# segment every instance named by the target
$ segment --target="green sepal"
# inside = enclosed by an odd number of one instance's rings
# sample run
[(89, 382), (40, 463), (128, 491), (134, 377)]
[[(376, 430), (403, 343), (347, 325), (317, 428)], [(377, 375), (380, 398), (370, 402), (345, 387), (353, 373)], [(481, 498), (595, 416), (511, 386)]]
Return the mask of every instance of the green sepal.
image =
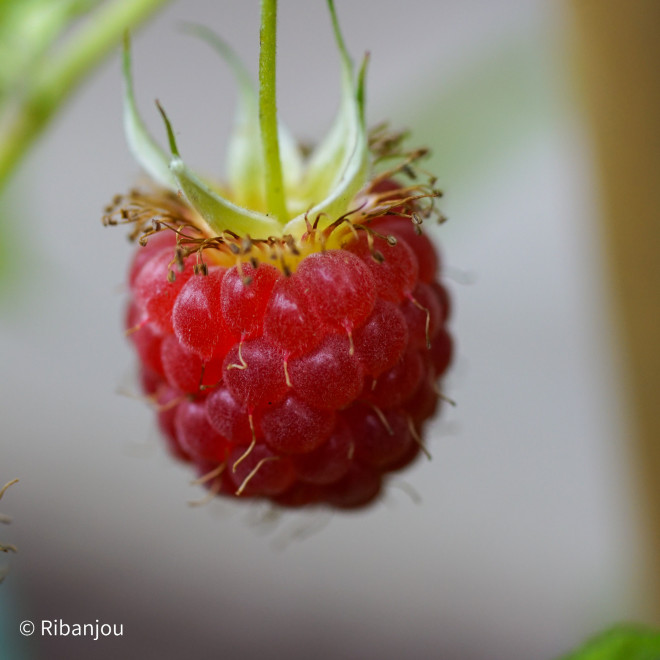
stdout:
[[(303, 197), (323, 199), (307, 211), (307, 217), (313, 225), (319, 216), (318, 227), (322, 229), (348, 211), (350, 203), (367, 182), (370, 164), (365, 117), (365, 83), (368, 58), (365, 57), (359, 73), (357, 83), (353, 83), (353, 66), (343, 40), (332, 0), (328, 0), (337, 44), (342, 62), (342, 99), (339, 113), (329, 133), (313, 154), (304, 180)], [(306, 230), (305, 214), (295, 218), (285, 226), (284, 233), (290, 233), (298, 239)]]
[(242, 236), (263, 237), (280, 234), (281, 226), (277, 221), (263, 214), (237, 206), (214, 191), (191, 170), (185, 164), (180, 156), (171, 124), (163, 109), (158, 105), (166, 127), (172, 158), (169, 164), (169, 169), (190, 204), (206, 222), (214, 233), (220, 235), (224, 231), (228, 230)]
[(281, 235), (281, 225), (275, 220), (266, 215), (237, 206), (214, 191), (205, 183), (198, 178), (183, 162), (180, 158), (174, 158), (170, 164), (170, 168), (183, 192), (193, 208), (202, 216), (214, 233), (219, 235), (224, 231), (228, 230), (242, 236), (251, 236), (255, 238), (262, 238)]
[[(367, 143), (360, 104), (354, 81), (353, 66), (341, 32), (333, 1), (327, 0), (333, 26), (333, 31), (340, 56), (342, 69), (341, 82), (341, 99), (339, 111), (328, 134), (312, 154), (302, 185), (302, 197), (308, 199), (314, 196), (322, 199), (331, 195), (338, 184), (346, 178), (352, 162), (357, 158), (367, 158)], [(365, 153), (356, 154), (357, 150)]]
[(125, 109), (125, 127), (130, 149), (136, 159), (154, 180), (173, 191), (181, 190), (192, 206), (207, 223), (211, 231), (219, 234), (226, 230), (255, 238), (290, 234), (299, 239), (306, 231), (306, 217), (322, 229), (347, 212), (352, 201), (367, 182), (370, 160), (364, 114), (366, 57), (355, 82), (353, 67), (340, 30), (333, 0), (327, 0), (342, 65), (342, 96), (339, 112), (329, 133), (312, 155), (304, 173), (299, 147), (280, 123), (277, 127), (286, 195), (294, 218), (284, 225), (262, 211), (266, 207), (264, 182), (265, 166), (260, 136), (259, 107), (258, 95), (247, 71), (234, 52), (223, 40), (202, 25), (187, 28), (210, 43), (230, 66), (238, 82), (239, 92), (236, 128), (229, 147), (229, 201), (187, 167), (180, 156), (169, 120), (161, 108), (170, 143), (171, 159), (149, 134), (137, 110), (133, 91), (129, 41), (126, 37), (124, 51)]
[(176, 192), (177, 188), (176, 181), (169, 168), (169, 158), (166, 153), (150, 135), (137, 109), (134, 92), (131, 65), (130, 38), (128, 32), (124, 35), (123, 54), (124, 106), (124, 130), (129, 149), (138, 163), (152, 179), (162, 186)]

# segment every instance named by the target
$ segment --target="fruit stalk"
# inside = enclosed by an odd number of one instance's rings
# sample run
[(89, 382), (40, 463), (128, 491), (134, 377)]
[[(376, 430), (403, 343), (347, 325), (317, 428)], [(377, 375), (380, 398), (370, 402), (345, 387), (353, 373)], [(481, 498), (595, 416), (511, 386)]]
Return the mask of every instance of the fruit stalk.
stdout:
[(284, 190), (279, 147), (276, 98), (276, 42), (277, 20), (277, 0), (262, 0), (261, 11), (259, 74), (259, 119), (265, 168), (265, 179), (266, 201), (271, 214), (283, 223), (288, 219)]

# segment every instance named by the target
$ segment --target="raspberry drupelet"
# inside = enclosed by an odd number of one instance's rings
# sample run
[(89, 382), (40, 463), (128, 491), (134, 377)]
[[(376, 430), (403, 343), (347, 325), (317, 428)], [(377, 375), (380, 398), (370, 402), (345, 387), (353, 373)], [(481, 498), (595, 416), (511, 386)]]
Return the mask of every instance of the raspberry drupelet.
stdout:
[[(356, 78), (338, 27), (333, 3), (328, 3), (342, 62), (344, 100), (335, 127), (306, 162), (267, 109), (276, 102), (247, 85), (245, 72), (225, 44), (201, 28), (197, 31), (221, 51), (238, 76), (244, 116), (239, 120), (254, 130), (237, 132), (231, 152), (239, 155), (222, 196), (183, 165), (167, 115), (161, 110), (170, 141), (170, 157), (146, 133), (134, 104), (128, 43), (124, 53), (126, 124), (130, 148), (155, 182), (154, 188), (120, 197), (106, 210), (105, 224), (134, 223), (139, 244), (129, 271), (130, 298), (125, 329), (140, 360), (142, 387), (157, 411), (158, 424), (174, 457), (191, 464), (210, 493), (242, 499), (264, 498), (284, 507), (323, 505), (339, 509), (358, 509), (378, 500), (388, 475), (403, 469), (424, 453), (423, 428), (441, 404), (438, 384), (452, 361), (452, 339), (446, 328), (450, 310), (448, 294), (441, 281), (441, 263), (434, 246), (420, 226), (436, 213), (434, 179), (422, 179), (415, 166), (426, 151), (403, 152), (400, 137), (381, 127), (368, 135), (364, 127), (364, 66)], [(260, 85), (274, 74), (275, 1), (263, 1)]]

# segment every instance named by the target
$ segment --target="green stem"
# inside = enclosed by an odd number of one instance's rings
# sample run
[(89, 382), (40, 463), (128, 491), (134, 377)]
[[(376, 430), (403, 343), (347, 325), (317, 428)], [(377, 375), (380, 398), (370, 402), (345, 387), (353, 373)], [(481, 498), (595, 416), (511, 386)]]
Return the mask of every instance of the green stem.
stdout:
[(89, 23), (68, 41), (59, 52), (46, 62), (32, 84), (28, 88), (25, 96), (0, 134), (0, 190), (4, 187), (9, 177), (32, 143), (46, 127), (59, 108), (81, 82), (120, 41), (126, 30), (142, 22), (169, 0), (116, 0), (95, 13)]
[(265, 183), (266, 199), (269, 215), (273, 215), (283, 223), (288, 219), (281, 166), (278, 137), (278, 129), (276, 99), (276, 42), (277, 20), (277, 0), (261, 0), (260, 54), (259, 63), (259, 119), (265, 171)]

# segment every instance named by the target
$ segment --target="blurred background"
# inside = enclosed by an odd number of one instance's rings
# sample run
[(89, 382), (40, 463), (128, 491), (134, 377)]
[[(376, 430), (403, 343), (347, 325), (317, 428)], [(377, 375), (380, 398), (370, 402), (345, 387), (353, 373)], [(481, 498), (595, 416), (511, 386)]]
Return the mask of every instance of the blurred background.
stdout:
[[(348, 48), (357, 59), (369, 50), (368, 115), (371, 124), (384, 120), (412, 130), (411, 145), (429, 145), (449, 223), (427, 228), (441, 247), (455, 311), (451, 326), (458, 352), (445, 389), (458, 406), (446, 406), (427, 432), (433, 457), (394, 479), (382, 501), (368, 511), (351, 514), (293, 513), (271, 521), (266, 509), (218, 501), (197, 509), (186, 503), (203, 495), (186, 467), (173, 463), (158, 438), (151, 409), (136, 398), (135, 360), (122, 331), (125, 298), (124, 275), (133, 250), (122, 229), (101, 227), (103, 206), (140, 177), (123, 141), (120, 68), (117, 53), (92, 76), (31, 152), (4, 195), (1, 221), (3, 264), (0, 286), (0, 484), (18, 476), (0, 508), (14, 519), (0, 540), (18, 545), (20, 553), (0, 558), (11, 569), (0, 589), (0, 658), (144, 657), (437, 658), (444, 660), (538, 660), (555, 658), (611, 622), (644, 616), (638, 588), (642, 547), (631, 459), (626, 363), (609, 293), (613, 283), (606, 266), (593, 130), (584, 102), (572, 6), (550, 0), (336, 1)], [(164, 137), (154, 98), (168, 110), (186, 162), (220, 177), (237, 94), (229, 70), (206, 45), (178, 30), (181, 19), (209, 25), (227, 39), (256, 73), (259, 14), (258, 2), (189, 0), (172, 3), (133, 38), (134, 74), (139, 104), (155, 136)], [(334, 115), (339, 92), (339, 62), (324, 1), (282, 0), (279, 25), (278, 96), (281, 117), (302, 141), (319, 140)], [(116, 639), (20, 638), (17, 625), (24, 619), (124, 624), (124, 637)]]

